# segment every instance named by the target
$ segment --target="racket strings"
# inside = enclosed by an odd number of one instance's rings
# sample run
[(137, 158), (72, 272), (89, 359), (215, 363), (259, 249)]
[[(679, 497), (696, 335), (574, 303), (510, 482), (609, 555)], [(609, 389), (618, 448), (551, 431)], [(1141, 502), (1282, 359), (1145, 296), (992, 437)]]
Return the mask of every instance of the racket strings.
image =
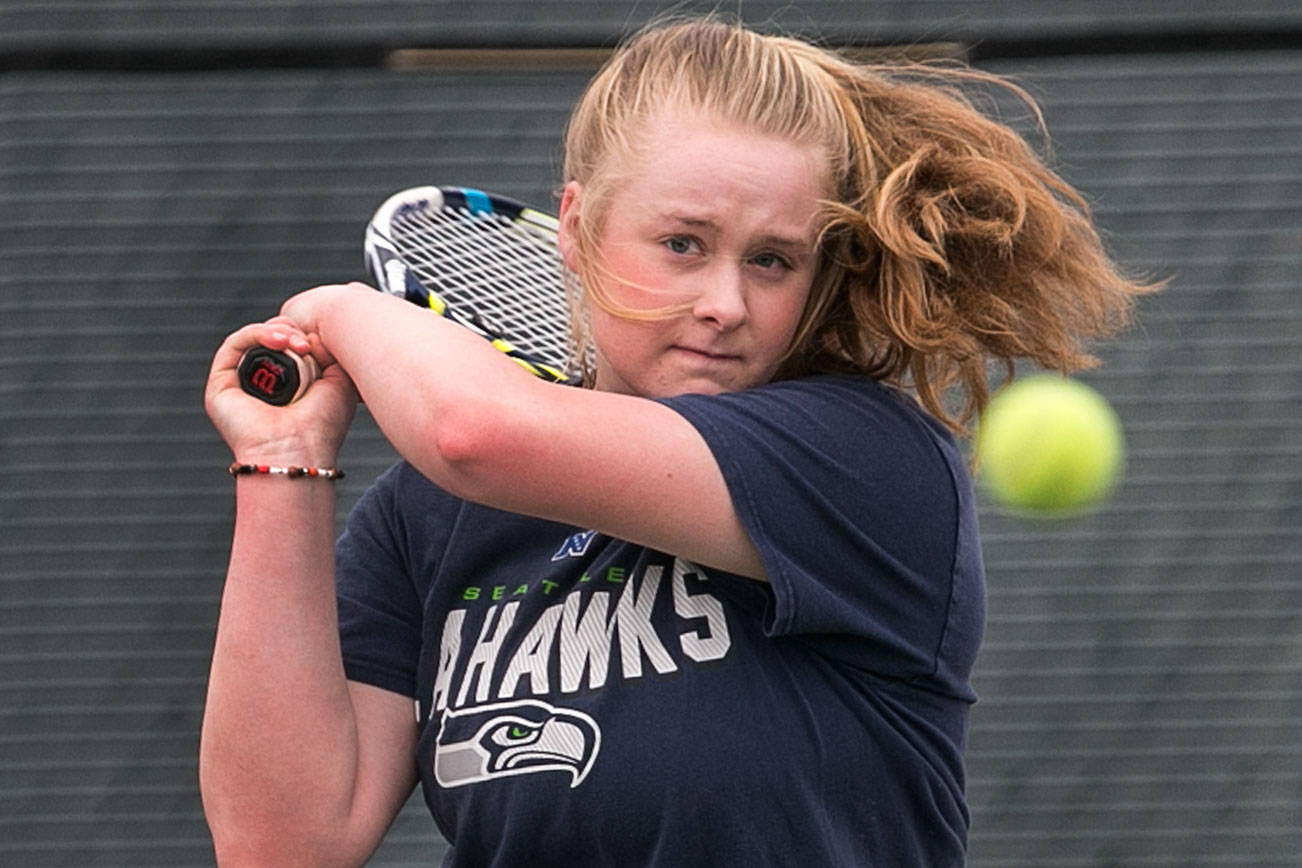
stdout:
[(566, 298), (560, 275), (562, 270), (553, 232), (494, 213), (473, 213), (466, 209), (444, 208), (440, 210), (415, 209), (404, 212), (391, 226), (393, 242), (419, 279), (452, 307), (471, 319), (491, 337), (502, 337), (523, 351), (560, 367), (571, 353)]

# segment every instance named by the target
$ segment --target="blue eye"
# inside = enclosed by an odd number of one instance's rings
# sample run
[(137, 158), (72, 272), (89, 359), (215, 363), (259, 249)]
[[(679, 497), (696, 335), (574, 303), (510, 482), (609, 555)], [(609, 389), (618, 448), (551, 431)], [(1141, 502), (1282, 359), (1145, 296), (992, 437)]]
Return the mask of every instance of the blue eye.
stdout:
[(783, 257), (775, 253), (766, 252), (758, 254), (751, 259), (752, 263), (763, 269), (783, 268), (782, 269), (790, 268), (790, 263)]
[(699, 243), (694, 239), (688, 236), (677, 235), (669, 237), (663, 242), (665, 247), (673, 253), (681, 255), (687, 255), (699, 252)]

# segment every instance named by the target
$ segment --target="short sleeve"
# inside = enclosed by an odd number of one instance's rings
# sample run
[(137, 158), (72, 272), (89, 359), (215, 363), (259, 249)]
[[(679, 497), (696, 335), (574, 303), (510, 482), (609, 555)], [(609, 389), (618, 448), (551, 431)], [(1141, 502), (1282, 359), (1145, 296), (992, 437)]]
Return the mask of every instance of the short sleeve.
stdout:
[[(959, 452), (946, 432), (902, 394), (865, 378), (817, 377), (716, 396), (684, 395), (663, 401), (694, 425), (709, 445), (721, 469), (742, 522), (761, 555), (774, 595), (764, 626), (770, 636), (800, 636), (853, 665), (889, 678), (931, 678), (939, 671), (958, 675), (948, 687), (963, 693), (984, 617), (984, 589), (977, 546), (963, 543), (964, 534), (976, 533), (968, 482)], [(954, 641), (953, 618), (971, 641)], [(965, 611), (952, 610), (957, 600)], [(941, 654), (960, 658), (942, 661)]]
[(336, 579), (340, 635), (346, 677), (408, 696), (415, 697), (422, 630), (422, 606), (407, 563), (399, 493), (403, 468), (399, 464), (382, 475), (361, 497), (349, 515), (346, 526), (335, 547)]

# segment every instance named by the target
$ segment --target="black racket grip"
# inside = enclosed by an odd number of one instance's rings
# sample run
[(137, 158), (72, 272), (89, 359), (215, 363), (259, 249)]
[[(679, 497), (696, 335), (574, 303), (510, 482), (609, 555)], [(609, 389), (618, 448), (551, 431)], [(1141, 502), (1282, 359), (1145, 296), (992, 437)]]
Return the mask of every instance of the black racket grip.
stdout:
[(237, 369), (238, 378), (243, 391), (271, 405), (283, 406), (298, 400), (319, 375), (319, 367), (312, 356), (303, 357), (289, 350), (275, 351), (260, 346), (247, 351), (241, 359)]

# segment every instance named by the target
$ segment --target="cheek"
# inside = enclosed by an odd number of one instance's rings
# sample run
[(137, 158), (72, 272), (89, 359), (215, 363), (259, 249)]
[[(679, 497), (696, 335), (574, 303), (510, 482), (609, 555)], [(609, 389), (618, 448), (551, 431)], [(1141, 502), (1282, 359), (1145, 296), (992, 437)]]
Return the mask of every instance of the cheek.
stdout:
[(773, 298), (764, 306), (759, 316), (762, 322), (765, 333), (774, 339), (782, 341), (785, 346), (795, 334), (805, 307), (810, 289), (795, 287), (788, 293), (784, 293)]
[(608, 359), (632, 357), (638, 355), (647, 343), (645, 326), (641, 323), (614, 315), (595, 305), (590, 314), (592, 338), (597, 350)]
[(663, 285), (654, 269), (634, 257), (611, 257), (608, 261), (611, 273), (604, 276), (603, 286), (607, 298), (617, 306), (635, 310), (651, 310), (663, 304), (660, 289)]
[(662, 260), (663, 252), (658, 246), (625, 240), (608, 240), (603, 250), (605, 272), (598, 274), (604, 295), (615, 307), (638, 311), (656, 311), (690, 302), (694, 288), (685, 282)]

